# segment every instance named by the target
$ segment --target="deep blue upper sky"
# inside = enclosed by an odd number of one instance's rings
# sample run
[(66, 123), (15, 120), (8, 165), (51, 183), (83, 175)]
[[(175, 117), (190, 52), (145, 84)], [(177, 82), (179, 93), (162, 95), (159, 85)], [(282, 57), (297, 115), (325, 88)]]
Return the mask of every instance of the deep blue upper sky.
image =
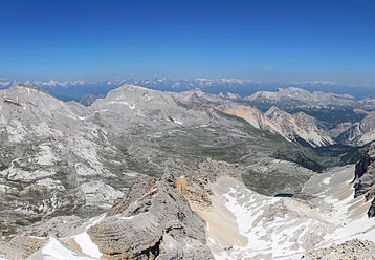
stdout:
[(375, 86), (375, 1), (371, 0), (270, 0), (246, 1), (176, 0), (170, 1), (154, 0), (144, 1), (86, 0), (65, 1), (43, 0), (0, 0), (0, 77), (30, 79), (42, 78), (69, 79), (75, 78), (92, 79), (106, 79), (126, 77), (221, 78), (237, 78), (276, 81), (332, 80), (347, 84), (365, 84)]

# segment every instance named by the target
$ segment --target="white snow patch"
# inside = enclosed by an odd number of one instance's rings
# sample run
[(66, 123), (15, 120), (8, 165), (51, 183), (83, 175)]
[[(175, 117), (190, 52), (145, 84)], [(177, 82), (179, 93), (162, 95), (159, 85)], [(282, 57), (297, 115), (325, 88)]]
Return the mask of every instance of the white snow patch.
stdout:
[(91, 239), (87, 232), (91, 226), (95, 225), (101, 221), (105, 218), (105, 215), (102, 215), (102, 216), (94, 218), (91, 219), (88, 223), (84, 232), (80, 234), (76, 235), (72, 237), (75, 242), (81, 247), (83, 253), (94, 258), (99, 259), (102, 257), (102, 253), (99, 250), (97, 246)]
[(183, 123), (177, 119), (173, 117), (170, 117), (172, 118), (167, 120), (170, 121), (174, 123), (179, 125), (183, 125)]
[(324, 179), (323, 179), (322, 183), (326, 185), (330, 184), (332, 177), (328, 177)]
[(139, 173), (135, 172), (125, 172), (124, 174), (127, 176), (131, 177), (135, 177), (139, 175)]
[(93, 258), (86, 256), (80, 256), (71, 251), (63, 245), (60, 241), (55, 238), (51, 237), (49, 237), (47, 242), (38, 252), (35, 258), (33, 259), (52, 260), (66, 260), (70, 259), (81, 260), (92, 260)]
[(134, 110), (135, 108), (135, 104), (132, 105), (126, 102), (118, 101), (112, 101), (107, 104), (115, 104), (124, 105), (129, 107), (129, 109)]
[(136, 216), (130, 216), (128, 217), (119, 217), (119, 219), (124, 220), (129, 220), (134, 218)]

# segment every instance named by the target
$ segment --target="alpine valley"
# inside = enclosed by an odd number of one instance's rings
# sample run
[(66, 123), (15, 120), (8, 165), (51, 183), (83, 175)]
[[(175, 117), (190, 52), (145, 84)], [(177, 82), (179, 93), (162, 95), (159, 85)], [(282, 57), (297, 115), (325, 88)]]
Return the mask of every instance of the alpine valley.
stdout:
[[(5, 85), (0, 92), (0, 260), (27, 259), (219, 259), (375, 259), (375, 133), (375, 99), (368, 97), (359, 98), (348, 94), (309, 90), (292, 86), (272, 91), (244, 92), (210, 91), (206, 81), (202, 91), (202, 80), (172, 87), (167, 91), (150, 89), (151, 82), (137, 82), (144, 87), (118, 82), (104, 93), (92, 93), (87, 90), (81, 103), (75, 102), (76, 98), (60, 98), (56, 89), (74, 87), (56, 84), (50, 94), (42, 83), (36, 86), (18, 83)], [(256, 83), (237, 81), (221, 81), (222, 86), (252, 84)]]

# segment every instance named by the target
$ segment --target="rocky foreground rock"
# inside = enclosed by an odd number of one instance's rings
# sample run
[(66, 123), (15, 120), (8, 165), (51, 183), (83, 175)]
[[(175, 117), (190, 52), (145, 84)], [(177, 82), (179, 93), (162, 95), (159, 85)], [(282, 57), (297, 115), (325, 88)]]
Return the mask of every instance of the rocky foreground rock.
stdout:
[[(57, 219), (51, 219), (25, 229), (23, 233), (7, 242), (0, 243), (0, 254), (8, 259), (24, 259), (30, 256), (33, 259), (48, 259), (45, 250), (53, 243), (59, 243), (68, 250), (72, 252), (72, 256), (76, 255), (81, 257), (85, 256), (85, 246), (77, 237), (87, 232), (89, 239), (83, 242), (87, 244), (93, 243), (103, 259), (214, 259), (206, 241), (205, 223), (191, 208), (189, 203), (176, 180), (176, 176), (167, 173), (160, 177), (143, 177), (136, 180), (123, 199), (118, 199), (112, 208), (102, 217), (88, 225), (83, 223), (80, 218), (68, 217)], [(204, 180), (200, 178), (195, 181), (196, 186), (190, 190), (198, 200), (199, 196), (206, 196), (200, 182)], [(209, 160), (208, 164), (212, 167), (219, 171), (215, 162)], [(50, 235), (59, 239), (52, 240), (46, 237)], [(94, 257), (93, 252), (87, 256)]]
[(214, 259), (206, 244), (205, 235), (205, 224), (203, 220), (193, 212), (184, 198), (179, 194), (175, 188), (175, 178), (170, 175), (165, 175), (159, 179), (151, 178), (145, 178), (134, 184), (123, 200), (117, 202), (114, 206), (108, 213), (106, 218), (99, 223), (91, 227), (89, 233), (92, 240), (103, 254), (105, 258), (114, 259)]
[(354, 239), (355, 240), (350, 240), (340, 244), (334, 244), (328, 247), (323, 248), (312, 251), (306, 254), (303, 258), (305, 260), (339, 260), (337, 259), (344, 260), (371, 260), (375, 259), (375, 243), (371, 241)]
[[(244, 170), (242, 166), (229, 164), (223, 161), (207, 160), (200, 164), (197, 170), (189, 172), (185, 175), (176, 175), (168, 171), (160, 177), (143, 176), (137, 179), (122, 199), (118, 199), (107, 213), (90, 219), (84, 219), (74, 216), (53, 218), (28, 226), (11, 240), (0, 242), (0, 255), (6, 259), (30, 259), (34, 260), (59, 259), (206, 259), (301, 259), (303, 255), (309, 259), (341, 259), (344, 250), (354, 257), (349, 259), (367, 259), (373, 253), (373, 242), (366, 242), (375, 236), (375, 227), (371, 219), (366, 216), (367, 203), (363, 195), (353, 199), (354, 190), (350, 183), (355, 167), (338, 168), (323, 174), (313, 176), (305, 185), (303, 191), (307, 198), (278, 198), (265, 196), (245, 188), (241, 176)], [(338, 246), (332, 245), (335, 240), (344, 241), (358, 239)]]

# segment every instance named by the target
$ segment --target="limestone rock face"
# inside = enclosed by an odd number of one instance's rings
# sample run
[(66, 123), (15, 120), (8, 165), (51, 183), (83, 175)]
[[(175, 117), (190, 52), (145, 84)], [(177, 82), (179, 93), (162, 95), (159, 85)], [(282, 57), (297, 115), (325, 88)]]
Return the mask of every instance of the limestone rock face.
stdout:
[(205, 237), (205, 224), (191, 209), (187, 201), (179, 194), (175, 188), (175, 179), (169, 174), (158, 179), (147, 177), (135, 182), (135, 183), (123, 199), (118, 201), (108, 213), (108, 217), (99, 223), (91, 227), (89, 231), (90, 236), (104, 256), (110, 259), (213, 259), (213, 257), (206, 244)]
[(274, 126), (274, 131), (291, 140), (298, 142), (298, 139), (303, 139), (307, 143), (313, 147), (319, 147), (324, 146), (331, 145), (335, 143), (331, 136), (324, 130), (318, 126), (314, 117), (310, 116), (303, 112), (299, 112), (294, 114), (290, 114), (283, 110), (273, 105), (269, 110), (265, 112), (265, 115), (272, 126)]
[(299, 139), (313, 147), (317, 147), (331, 145), (335, 143), (331, 136), (326, 131), (319, 127), (317, 125), (314, 118), (302, 112), (291, 114), (275, 106), (272, 107), (264, 113), (256, 108), (242, 105), (226, 104), (218, 107), (219, 110), (225, 113), (237, 116), (242, 118), (255, 128), (264, 130), (279, 134), (288, 140), (296, 142), (300, 141)]
[(30, 255), (37, 251), (43, 244), (46, 240), (44, 238), (40, 238), (25, 236), (17, 236), (9, 241), (8, 243), (0, 243), (0, 256), (4, 256), (10, 259), (18, 260), (25, 259)]
[(334, 138), (336, 138), (345, 133), (350, 129), (352, 128), (354, 124), (350, 122), (344, 122), (346, 123), (341, 123), (337, 125), (334, 128), (330, 129), (329, 130), (330, 135)]
[[(355, 170), (355, 176), (353, 181), (355, 190), (355, 197), (362, 195), (365, 195), (366, 199), (369, 200), (373, 199), (375, 194), (375, 164), (373, 163), (375, 159), (375, 143), (373, 143), (365, 154), (363, 154), (361, 158), (356, 165)], [(369, 217), (375, 217), (375, 198), (371, 204), (370, 208), (368, 212)]]
[(229, 114), (237, 116), (242, 118), (247, 122), (254, 127), (258, 129), (267, 129), (268, 127), (265, 116), (264, 115), (259, 109), (247, 106), (241, 105), (225, 104), (227, 105), (222, 105), (216, 108), (223, 112)]
[(364, 117), (361, 121), (356, 123), (352, 125), (349, 129), (342, 133), (342, 135), (346, 140), (347, 144), (359, 146), (368, 144), (375, 140), (375, 114), (374, 112), (370, 112), (369, 114)]
[(126, 183), (129, 179), (124, 177), (122, 171), (116, 170), (118, 163), (115, 159), (120, 153), (109, 141), (109, 135), (107, 131), (90, 121), (91, 109), (74, 102), (63, 102), (44, 92), (31, 87), (16, 86), (0, 91), (0, 215), (0, 236), (9, 236), (15, 233), (20, 226), (34, 223), (42, 218), (74, 214), (95, 214), (110, 209), (114, 198), (123, 196), (123, 192), (107, 184), (116, 177), (116, 173), (122, 177), (116, 182), (124, 188), (129, 187)]

